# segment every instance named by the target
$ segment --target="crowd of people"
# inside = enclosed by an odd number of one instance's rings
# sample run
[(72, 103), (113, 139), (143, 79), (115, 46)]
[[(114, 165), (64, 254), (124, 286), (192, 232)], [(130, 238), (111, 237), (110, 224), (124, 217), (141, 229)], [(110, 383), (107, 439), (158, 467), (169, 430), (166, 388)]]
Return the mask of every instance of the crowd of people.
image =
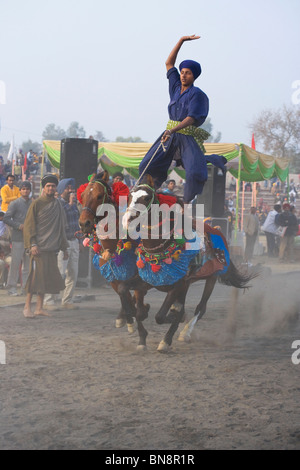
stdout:
[(27, 180), (32, 178), (33, 175), (38, 174), (39, 169), (42, 157), (37, 154), (31, 150), (24, 154), (20, 148), (13, 161), (9, 160), (5, 162), (3, 156), (0, 155), (0, 189), (5, 185), (7, 175), (14, 173), (16, 182), (21, 180), (25, 177)]
[[(73, 300), (78, 274), (80, 242), (75, 233), (79, 231), (79, 212), (75, 192), (75, 179), (67, 178), (60, 181), (52, 174), (45, 175), (41, 180), (42, 190), (41, 196), (35, 199), (32, 196), (32, 187), (30, 181), (26, 180), (16, 181), (15, 175), (8, 174), (6, 178), (7, 183), (1, 188), (0, 233), (0, 288), (6, 288), (8, 295), (15, 296), (22, 294), (27, 295), (23, 314), (27, 318), (33, 318), (38, 315), (48, 315), (55, 302), (60, 302), (62, 309), (74, 308)], [(36, 310), (32, 313), (32, 298), (36, 295)], [(16, 290), (19, 283), (21, 287), (21, 291)]]
[[(287, 261), (291, 263), (295, 263), (295, 237), (300, 236), (299, 227), (300, 220), (299, 220), (295, 203), (298, 197), (299, 189), (291, 179), (289, 186), (278, 181), (269, 183), (270, 191), (273, 197), (273, 207), (264, 202), (263, 197), (260, 197), (256, 207), (252, 206), (242, 219), (241, 210), (237, 215), (234, 205), (234, 199), (232, 195), (226, 199), (224, 215), (228, 219), (231, 230), (236, 225), (236, 217), (238, 217), (237, 226), (239, 231), (245, 232), (245, 254), (244, 258), (246, 262), (251, 262), (253, 258), (254, 250), (259, 235), (265, 235), (266, 239), (266, 252), (268, 257), (277, 258), (280, 263)], [(293, 199), (288, 189), (295, 193), (295, 198)], [(277, 191), (271, 191), (275, 183)], [(229, 189), (233, 190), (231, 181)]]

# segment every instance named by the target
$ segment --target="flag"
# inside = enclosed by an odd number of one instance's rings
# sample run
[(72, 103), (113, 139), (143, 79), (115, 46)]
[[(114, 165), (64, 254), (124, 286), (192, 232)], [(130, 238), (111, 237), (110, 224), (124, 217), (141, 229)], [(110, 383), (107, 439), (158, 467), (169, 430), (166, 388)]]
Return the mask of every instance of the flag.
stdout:
[(25, 172), (27, 168), (27, 153), (25, 153), (24, 160), (24, 166), (23, 164), (24, 172)]
[[(256, 206), (256, 194), (257, 196), (256, 189), (257, 186), (255, 181), (253, 185), (252, 198), (251, 205), (254, 206)], [(256, 149), (255, 143), (254, 132), (252, 135), (252, 140), (251, 145), (252, 149)]]
[(14, 136), (13, 136), (7, 158), (7, 161), (11, 161), (13, 165), (15, 163), (16, 155), (16, 147), (14, 141)]

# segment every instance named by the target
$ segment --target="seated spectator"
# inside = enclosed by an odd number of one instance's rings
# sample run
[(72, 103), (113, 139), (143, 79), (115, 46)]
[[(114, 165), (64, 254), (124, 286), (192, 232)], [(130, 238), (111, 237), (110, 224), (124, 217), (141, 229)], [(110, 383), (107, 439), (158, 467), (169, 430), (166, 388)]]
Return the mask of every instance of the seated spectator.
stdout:
[(163, 190), (163, 193), (173, 195), (174, 193), (174, 189), (176, 185), (176, 183), (174, 179), (173, 179), (166, 181), (167, 185), (167, 188)]
[(7, 279), (8, 270), (11, 262), (11, 249), (10, 232), (9, 228), (3, 223), (4, 211), (0, 211), (0, 288), (3, 288), (6, 283)]

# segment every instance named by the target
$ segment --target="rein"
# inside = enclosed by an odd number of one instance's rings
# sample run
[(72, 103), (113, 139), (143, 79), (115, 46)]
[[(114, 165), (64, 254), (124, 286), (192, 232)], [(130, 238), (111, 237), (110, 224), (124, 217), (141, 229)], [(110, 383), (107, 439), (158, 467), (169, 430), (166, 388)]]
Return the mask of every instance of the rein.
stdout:
[(145, 173), (148, 167), (158, 151), (160, 147), (162, 147), (164, 152), (166, 152), (166, 149), (162, 141), (161, 141), (159, 145), (154, 153), (146, 166), (136, 182), (134, 186), (134, 188), (138, 186), (139, 186), (139, 182)]

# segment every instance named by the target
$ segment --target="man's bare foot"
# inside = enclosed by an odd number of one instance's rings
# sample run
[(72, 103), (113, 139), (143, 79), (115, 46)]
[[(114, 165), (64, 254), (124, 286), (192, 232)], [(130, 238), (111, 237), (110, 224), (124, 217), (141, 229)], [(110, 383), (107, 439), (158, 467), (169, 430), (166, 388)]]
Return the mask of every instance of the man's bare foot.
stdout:
[(43, 310), (37, 310), (39, 311), (35, 311), (34, 314), (36, 316), (46, 316), (50, 317), (51, 316), (47, 311)]
[(24, 317), (27, 318), (33, 318), (36, 316), (31, 312), (30, 308), (26, 308), (26, 306), (23, 311)]

